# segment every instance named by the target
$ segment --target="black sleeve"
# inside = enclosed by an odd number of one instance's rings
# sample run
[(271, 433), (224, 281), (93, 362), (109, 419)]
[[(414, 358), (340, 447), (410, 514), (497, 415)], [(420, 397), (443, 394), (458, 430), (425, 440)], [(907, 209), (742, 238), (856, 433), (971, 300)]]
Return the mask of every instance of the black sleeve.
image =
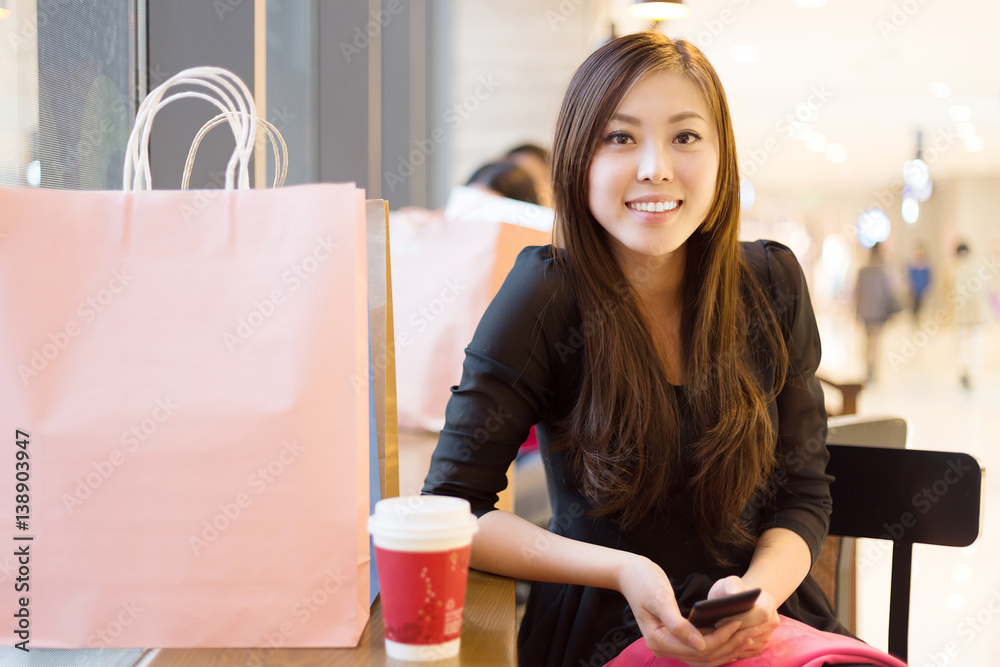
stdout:
[(778, 466), (774, 475), (775, 501), (773, 514), (766, 518), (761, 528), (782, 527), (793, 531), (802, 537), (809, 546), (814, 563), (818, 557), (828, 530), (832, 505), (829, 486), (833, 478), (825, 472), (829, 456), (826, 445), (827, 421), (823, 392), (815, 374), (821, 359), (820, 338), (804, 275), (792, 251), (779, 243), (767, 242), (767, 251), (772, 280), (772, 292), (779, 321), (784, 331), (789, 357), (789, 367), (786, 381), (776, 400), (778, 417)]
[(475, 514), (481, 516), (495, 508), (499, 492), (506, 488), (506, 472), (532, 427), (551, 404), (553, 379), (548, 341), (553, 329), (561, 325), (560, 303), (564, 294), (551, 257), (551, 246), (527, 248), (520, 253), (513, 268), (482, 318), (466, 353), (460, 385), (451, 388), (452, 394), (446, 409), (446, 423), (440, 435), (422, 493), (463, 497), (469, 501)]

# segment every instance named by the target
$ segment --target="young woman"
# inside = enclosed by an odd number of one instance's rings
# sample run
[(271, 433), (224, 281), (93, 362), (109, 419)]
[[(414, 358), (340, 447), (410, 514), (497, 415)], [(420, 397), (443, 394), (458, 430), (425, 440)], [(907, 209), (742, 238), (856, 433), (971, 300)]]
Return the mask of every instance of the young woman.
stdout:
[[(470, 564), (478, 569), (535, 581), (518, 638), (522, 665), (601, 665), (641, 636), (656, 655), (680, 658), (692, 665), (718, 665), (760, 653), (778, 622), (778, 612), (827, 630), (841, 630), (821, 591), (808, 575), (828, 528), (830, 505), (823, 395), (814, 374), (820, 359), (820, 342), (802, 271), (789, 249), (774, 242), (738, 243), (739, 188), (734, 138), (725, 96), (715, 71), (695, 46), (654, 33), (639, 33), (613, 41), (592, 54), (574, 76), (559, 114), (553, 156), (557, 245), (525, 249), (478, 327), (467, 353), (462, 380), (454, 390), (423, 492), (465, 497), (480, 518)], [(509, 464), (532, 424), (536, 424), (554, 515), (547, 532), (510, 513), (493, 510)], [(683, 618), (693, 601), (758, 587), (763, 590), (754, 608), (704, 635)]]

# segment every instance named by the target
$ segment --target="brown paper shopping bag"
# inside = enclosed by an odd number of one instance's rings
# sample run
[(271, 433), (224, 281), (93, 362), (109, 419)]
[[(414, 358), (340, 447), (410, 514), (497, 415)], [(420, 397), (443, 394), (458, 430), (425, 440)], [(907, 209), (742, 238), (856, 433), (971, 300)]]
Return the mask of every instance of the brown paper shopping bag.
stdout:
[[(389, 259), (387, 206), (385, 200), (368, 200), (366, 204), (368, 291), (368, 305), (371, 354), (368, 380), (359, 378), (355, 389), (368, 391), (370, 403), (370, 434), (369, 512), (374, 513), (375, 504), (382, 499), (399, 495), (398, 454), (398, 431), (396, 422), (394, 353), (391, 345), (393, 321)], [(371, 566), (369, 603), (373, 603), (379, 592), (377, 568)], [(374, 544), (370, 544), (370, 563), (375, 563)]]
[[(350, 378), (367, 375), (369, 351), (364, 193), (350, 184), (303, 186), (271, 190), (79, 192), (0, 188), (0, 432), (8, 441), (8, 472), (0, 476), (0, 494), (11, 522), (3, 553), (23, 553), (24, 590), (15, 594), (12, 580), (0, 597), (0, 643), (26, 647), (175, 647), (348, 646), (356, 644), (368, 616), (368, 393), (355, 391)], [(203, 84), (219, 96), (238, 145), (227, 171), (227, 185), (246, 185), (246, 165), (256, 132), (252, 100), (234, 101), (243, 86), (225, 71), (209, 69), (181, 74), (166, 83)], [(136, 190), (149, 181), (142, 134), (152, 116), (140, 111), (126, 166), (126, 188)]]
[(396, 403), (395, 354), (393, 344), (393, 309), (389, 243), (388, 210), (386, 201), (379, 199), (366, 201), (366, 215), (368, 246), (368, 302), (372, 344), (372, 358), (374, 389), (374, 412), (377, 422), (380, 498), (399, 496), (398, 445), (398, 435)]

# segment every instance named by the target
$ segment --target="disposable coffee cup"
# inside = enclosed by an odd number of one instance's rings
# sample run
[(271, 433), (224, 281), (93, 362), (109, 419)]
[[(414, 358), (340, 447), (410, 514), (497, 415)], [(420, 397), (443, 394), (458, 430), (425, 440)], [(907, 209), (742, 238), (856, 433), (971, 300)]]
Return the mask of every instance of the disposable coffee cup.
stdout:
[(479, 526), (467, 500), (442, 496), (406, 496), (382, 500), (376, 503), (374, 514), (369, 518), (368, 527), (374, 542), (384, 624), (386, 650), (389, 657), (409, 661), (424, 661), (445, 659), (458, 655), (472, 537)]

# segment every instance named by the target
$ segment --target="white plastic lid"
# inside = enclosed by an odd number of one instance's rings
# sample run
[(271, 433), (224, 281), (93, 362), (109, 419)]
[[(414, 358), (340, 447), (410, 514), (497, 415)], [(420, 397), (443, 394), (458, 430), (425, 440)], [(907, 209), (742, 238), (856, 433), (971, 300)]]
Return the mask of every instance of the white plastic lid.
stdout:
[(374, 535), (390, 536), (396, 539), (407, 539), (420, 540), (472, 536), (478, 529), (477, 519), (471, 512), (471, 507), (467, 500), (445, 496), (423, 495), (390, 498), (378, 501), (375, 506), (375, 512), (368, 520), (368, 532)]

